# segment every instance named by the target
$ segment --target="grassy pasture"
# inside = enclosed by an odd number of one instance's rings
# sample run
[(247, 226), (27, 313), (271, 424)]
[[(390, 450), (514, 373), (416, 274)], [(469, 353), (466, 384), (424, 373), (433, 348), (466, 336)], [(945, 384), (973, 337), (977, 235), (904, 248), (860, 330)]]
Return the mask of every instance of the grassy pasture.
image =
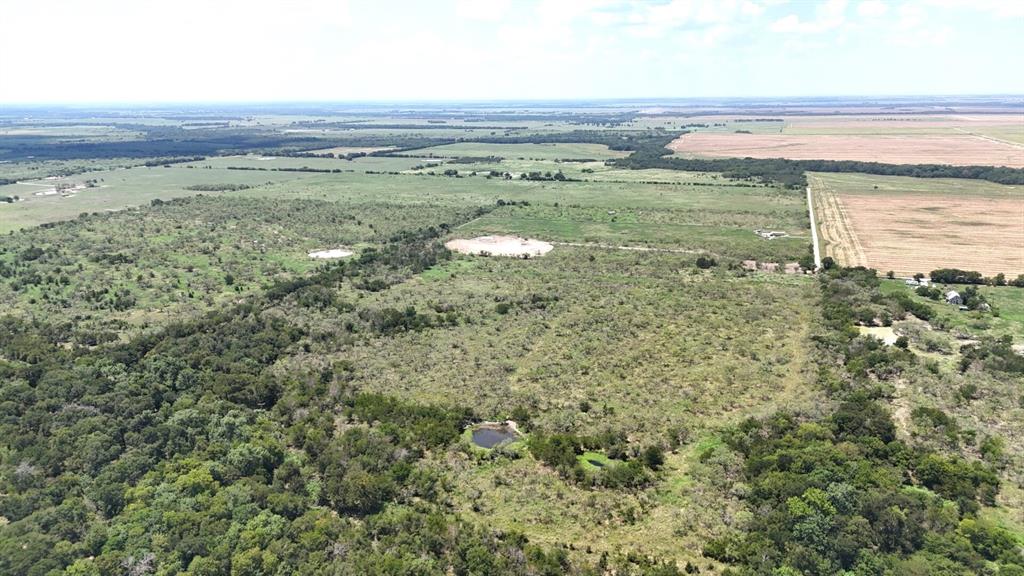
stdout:
[(1000, 184), (979, 180), (961, 179), (917, 178), (901, 176), (885, 176), (851, 173), (812, 173), (812, 175), (824, 179), (825, 183), (845, 193), (858, 195), (901, 196), (934, 195), (955, 197), (972, 196), (1000, 199), (1024, 199), (1024, 188)]
[[(714, 207), (733, 212), (753, 211), (784, 214), (783, 218), (806, 221), (803, 194), (771, 188), (736, 187), (723, 180), (720, 186), (683, 186), (656, 184), (638, 185), (630, 181), (567, 182), (488, 179), (483, 176), (457, 178), (441, 176), (435, 167), (436, 175), (343, 173), (339, 174), (307, 174), (302, 180), (284, 185), (268, 185), (250, 193), (280, 197), (311, 197), (340, 201), (360, 202), (380, 198), (399, 203), (492, 204), (498, 199), (554, 204), (612, 208), (624, 207), (697, 209)], [(644, 179), (643, 171), (637, 171), (636, 177)]]
[[(23, 200), (12, 204), (0, 203), (0, 234), (31, 226), (74, 218), (83, 213), (114, 211), (145, 205), (158, 198), (165, 200), (198, 194), (185, 188), (195, 185), (240, 184), (250, 186), (259, 186), (272, 182), (290, 181), (302, 177), (302, 173), (191, 169), (180, 164), (169, 167), (139, 167), (81, 174), (55, 180), (36, 181), (32, 184), (17, 184), (0, 187), (0, 195), (12, 196), (19, 195)], [(92, 179), (97, 181), (97, 187), (80, 190), (68, 197), (58, 195), (36, 196), (36, 192), (46, 190), (58, 183), (80, 183)], [(209, 192), (206, 194), (223, 194), (220, 192)]]
[(213, 169), (226, 169), (230, 167), (237, 167), (271, 171), (278, 169), (303, 169), (356, 171), (363, 172), (367, 170), (376, 171), (399, 171), (408, 169), (420, 162), (406, 158), (384, 157), (362, 157), (350, 161), (336, 158), (310, 158), (275, 156), (241, 155), (233, 156), (212, 157), (201, 161), (188, 164), (198, 168), (209, 166)]
[(84, 123), (79, 125), (0, 125), (0, 137), (22, 137), (26, 136), (52, 138), (58, 140), (65, 140), (72, 139), (90, 141), (130, 140), (138, 139), (144, 137), (143, 133), (125, 129), (110, 125)]
[(574, 242), (687, 250), (734, 258), (776, 261), (794, 261), (806, 253), (807, 239), (789, 238), (766, 241), (756, 236), (750, 229), (708, 224), (684, 223), (699, 214), (675, 211), (644, 212), (639, 216), (626, 214), (623, 219), (592, 211), (565, 209), (546, 209), (530, 207), (525, 209), (517, 208), (497, 211), (474, 221), (459, 229), (457, 236), (471, 236), (489, 234), (514, 234), (560, 242)]
[(442, 172), (448, 169), (454, 169), (464, 176), (472, 175), (475, 171), (478, 175), (494, 171), (502, 173), (508, 172), (516, 178), (525, 173), (536, 172), (553, 174), (560, 171), (569, 178), (578, 180), (608, 182), (663, 183), (744, 187), (751, 187), (753, 183), (735, 181), (716, 173), (698, 172), (689, 172), (661, 169), (649, 169), (635, 170), (619, 168), (607, 165), (602, 161), (572, 161), (505, 158), (499, 162), (487, 162), (457, 163), (450, 160), (436, 158), (432, 159), (424, 158), (420, 162), (424, 167), (411, 172), (416, 173)]
[[(0, 178), (8, 180), (32, 180), (57, 175), (113, 170), (137, 165), (142, 162), (138, 159), (126, 158), (122, 159), (109, 159), (93, 160), (89, 159), (77, 160), (56, 160), (12, 162), (0, 162)], [(91, 176), (82, 176), (86, 179)]]
[(597, 144), (575, 143), (531, 144), (496, 144), (474, 143), (457, 143), (414, 150), (404, 153), (406, 155), (424, 157), (453, 157), (464, 156), (475, 157), (498, 156), (503, 158), (551, 160), (560, 159), (596, 159), (601, 160), (628, 156), (630, 152), (609, 150), (607, 146)]

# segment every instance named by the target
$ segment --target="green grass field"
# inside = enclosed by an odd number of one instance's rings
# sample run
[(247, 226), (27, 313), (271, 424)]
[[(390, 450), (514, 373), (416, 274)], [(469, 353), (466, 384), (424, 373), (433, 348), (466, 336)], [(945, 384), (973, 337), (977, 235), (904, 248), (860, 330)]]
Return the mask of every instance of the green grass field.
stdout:
[(890, 196), (895, 195), (945, 195), (961, 197), (1014, 198), (1024, 201), (1024, 188), (979, 180), (932, 178), (918, 178), (899, 176), (885, 176), (850, 173), (812, 173), (827, 182), (832, 188), (849, 194)]
[(459, 157), (463, 156), (474, 157), (495, 156), (512, 159), (533, 159), (544, 160), (567, 159), (605, 159), (625, 157), (629, 152), (609, 150), (605, 145), (578, 143), (533, 144), (503, 144), (459, 143), (420, 149), (402, 153), (406, 155), (424, 157)]
[[(32, 181), (32, 184), (14, 184), (0, 187), (0, 195), (21, 197), (20, 201), (13, 203), (0, 203), (0, 233), (40, 224), (72, 219), (83, 213), (116, 211), (149, 204), (154, 199), (168, 200), (173, 198), (197, 195), (197, 191), (187, 190), (188, 186), (200, 185), (239, 184), (249, 186), (261, 186), (271, 182), (282, 182), (302, 177), (303, 173), (192, 169), (179, 165), (168, 167), (142, 167), (85, 173), (55, 180)], [(81, 183), (89, 179), (96, 180), (96, 187), (79, 190), (69, 197), (58, 195), (37, 196), (37, 192), (48, 190), (58, 183)], [(222, 194), (222, 192), (207, 192), (207, 194)]]

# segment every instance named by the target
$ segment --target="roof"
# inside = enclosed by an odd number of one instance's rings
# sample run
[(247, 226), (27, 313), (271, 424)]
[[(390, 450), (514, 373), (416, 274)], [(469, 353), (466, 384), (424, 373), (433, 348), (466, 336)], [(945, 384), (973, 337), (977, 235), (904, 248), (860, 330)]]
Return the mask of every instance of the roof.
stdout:
[(946, 300), (947, 299), (956, 298), (960, 298), (960, 294), (958, 292), (950, 290), (945, 293)]

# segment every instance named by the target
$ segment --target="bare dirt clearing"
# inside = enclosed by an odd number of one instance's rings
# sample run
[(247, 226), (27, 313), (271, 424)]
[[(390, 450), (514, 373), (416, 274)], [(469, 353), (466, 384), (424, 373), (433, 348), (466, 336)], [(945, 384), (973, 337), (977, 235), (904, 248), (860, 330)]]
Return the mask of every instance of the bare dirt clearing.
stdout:
[(471, 239), (457, 239), (447, 242), (445, 246), (451, 250), (464, 254), (477, 255), (511, 256), (515, 257), (528, 256), (541, 256), (552, 250), (553, 245), (547, 242), (531, 239), (527, 239), (511, 236), (482, 236)]
[(825, 254), (848, 266), (864, 265), (885, 272), (891, 270), (902, 276), (948, 267), (976, 270), (988, 276), (1003, 273), (1011, 277), (1024, 272), (1024, 193), (1008, 197), (961, 196), (942, 194), (938, 182), (934, 193), (882, 194), (860, 191), (844, 185), (844, 175), (811, 174), (810, 178)]
[(320, 259), (334, 259), (348, 257), (354, 254), (352, 251), (341, 249), (328, 249), (324, 250), (314, 251), (308, 254), (309, 258)]
[(859, 326), (858, 329), (861, 335), (871, 336), (880, 340), (887, 345), (892, 345), (896, 343), (898, 337), (891, 326), (885, 327), (875, 327)]
[(674, 140), (669, 146), (674, 152), (688, 156), (772, 158), (803, 160), (817, 159), (866, 161), (901, 164), (995, 165), (1024, 168), (1024, 146), (969, 134), (927, 135), (920, 136), (902, 135), (841, 135), (837, 134), (817, 135), (718, 133), (691, 133)]

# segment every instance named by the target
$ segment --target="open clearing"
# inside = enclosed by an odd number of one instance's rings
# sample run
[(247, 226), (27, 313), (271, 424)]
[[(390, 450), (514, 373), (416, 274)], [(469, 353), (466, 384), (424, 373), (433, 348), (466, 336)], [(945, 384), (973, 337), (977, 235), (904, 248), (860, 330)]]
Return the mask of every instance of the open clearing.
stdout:
[(324, 250), (309, 252), (308, 257), (315, 259), (331, 259), (344, 258), (353, 255), (352, 251), (341, 249), (328, 249)]
[(1013, 276), (1024, 272), (1024, 193), (1015, 187), (984, 183), (973, 186), (973, 194), (965, 194), (962, 189), (968, 181), (840, 174), (809, 173), (825, 254), (848, 266), (861, 265), (906, 276), (939, 268), (952, 267), (979, 271), (986, 275), (1001, 273)]
[(781, 158), (799, 160), (816, 159), (866, 161), (896, 164), (993, 165), (1015, 167), (1024, 167), (1024, 145), (970, 134), (929, 135), (921, 136), (893, 135), (832, 135), (748, 134), (735, 133), (697, 133), (687, 134), (673, 141), (669, 146), (675, 152), (686, 156), (723, 157)]
[(454, 251), (465, 254), (478, 255), (511, 256), (515, 257), (526, 256), (540, 256), (545, 254), (553, 248), (552, 244), (543, 241), (509, 236), (483, 236), (471, 239), (455, 239), (446, 243), (446, 247)]

